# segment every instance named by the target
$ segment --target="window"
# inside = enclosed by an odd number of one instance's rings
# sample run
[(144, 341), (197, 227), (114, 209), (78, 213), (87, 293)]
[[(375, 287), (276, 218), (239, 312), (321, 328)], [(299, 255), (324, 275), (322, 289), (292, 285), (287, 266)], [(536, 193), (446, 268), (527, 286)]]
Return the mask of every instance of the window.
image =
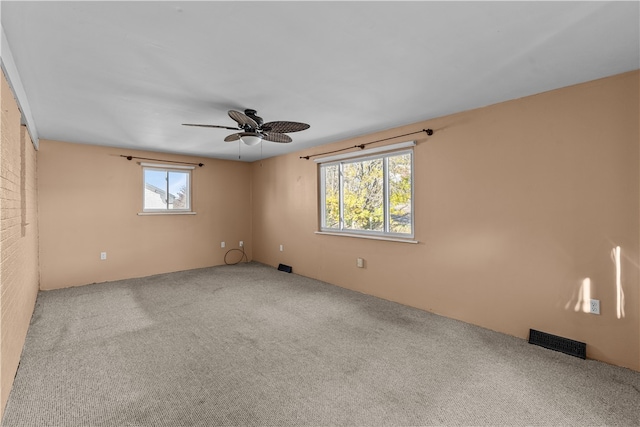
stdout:
[(413, 237), (413, 150), (404, 150), (358, 158), (327, 162), (320, 165), (321, 207), (320, 205), (321, 231), (338, 232), (408, 238)]
[(143, 169), (143, 212), (163, 212), (168, 213), (191, 212), (191, 177), (192, 167), (174, 166), (169, 166), (142, 163)]

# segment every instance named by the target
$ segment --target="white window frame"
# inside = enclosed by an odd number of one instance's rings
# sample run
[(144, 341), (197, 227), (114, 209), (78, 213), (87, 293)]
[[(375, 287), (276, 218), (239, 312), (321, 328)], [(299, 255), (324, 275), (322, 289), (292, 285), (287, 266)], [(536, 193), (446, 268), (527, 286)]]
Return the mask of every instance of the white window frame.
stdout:
[[(415, 234), (415, 184), (414, 151), (415, 141), (400, 143), (353, 153), (349, 153), (317, 159), (314, 161), (319, 164), (318, 172), (319, 188), (320, 195), (319, 200), (319, 234), (328, 234), (398, 241), (417, 243), (413, 238)], [(383, 202), (384, 218), (383, 231), (349, 229), (344, 227), (343, 183), (342, 168), (344, 164), (349, 164), (372, 160), (383, 159), (383, 190), (384, 198)], [(390, 208), (388, 164), (388, 158), (406, 154), (411, 154), (411, 233), (396, 233), (390, 231)], [(339, 228), (333, 228), (325, 227), (326, 219), (326, 205), (325, 168), (336, 165), (339, 167)]]
[[(149, 163), (139, 163), (142, 167), (142, 212), (137, 215), (143, 215), (190, 214), (196, 214), (193, 210), (192, 187), (193, 189), (193, 175), (192, 171), (196, 168), (193, 166), (173, 165)], [(148, 170), (159, 171), (167, 173), (175, 172), (186, 173), (188, 178), (187, 187), (188, 203), (188, 207), (183, 209), (169, 209), (167, 200), (167, 208), (148, 208), (145, 206), (146, 200), (146, 187), (147, 183), (145, 177), (145, 172)], [(168, 196), (168, 182), (165, 190)]]

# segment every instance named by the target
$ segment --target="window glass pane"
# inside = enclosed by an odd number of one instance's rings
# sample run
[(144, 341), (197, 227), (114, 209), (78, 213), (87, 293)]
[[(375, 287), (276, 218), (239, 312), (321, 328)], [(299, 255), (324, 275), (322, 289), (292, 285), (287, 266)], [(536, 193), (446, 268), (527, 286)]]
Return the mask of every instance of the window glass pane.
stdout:
[(190, 210), (190, 171), (179, 171), (167, 169), (165, 170), (157, 168), (144, 168), (144, 210)]
[(144, 198), (144, 209), (167, 209), (167, 194), (166, 190), (167, 186), (167, 175), (166, 171), (149, 169), (144, 169), (144, 181), (145, 185)]
[(358, 160), (349, 160), (338, 163), (320, 165), (321, 195), (320, 199), (321, 229), (326, 231), (347, 232), (357, 231), (363, 234), (388, 235), (392, 237), (413, 237), (413, 178), (413, 150), (382, 154), (378, 157), (365, 157)]
[(322, 225), (325, 228), (339, 228), (339, 215), (340, 211), (339, 206), (339, 165), (332, 165), (328, 166), (324, 166), (322, 169), (324, 184), (324, 212), (323, 217), (324, 221)]
[(384, 231), (384, 217), (383, 202), (384, 198), (383, 177), (383, 159), (379, 158), (370, 160), (343, 164), (343, 202), (344, 228), (354, 230)]
[(168, 171), (169, 193), (169, 198), (168, 209), (190, 209), (189, 190), (189, 172), (184, 172)]
[(411, 168), (412, 164), (410, 152), (402, 155), (388, 157), (388, 164), (389, 205), (389, 231), (393, 233), (411, 233), (412, 216), (412, 202), (411, 198), (412, 194), (412, 172)]

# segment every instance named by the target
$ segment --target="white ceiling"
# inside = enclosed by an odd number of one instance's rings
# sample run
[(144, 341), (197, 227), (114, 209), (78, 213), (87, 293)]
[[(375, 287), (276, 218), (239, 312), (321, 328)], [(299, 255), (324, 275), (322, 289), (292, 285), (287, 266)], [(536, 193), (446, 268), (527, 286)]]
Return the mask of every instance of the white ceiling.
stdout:
[(310, 123), (311, 129), (291, 135), (293, 144), (263, 143), (263, 148), (242, 146), (242, 161), (253, 161), (372, 132), (500, 102), (640, 68), (640, 3), (636, 2), (166, 2), (21, 2), (1, 1), (2, 25), (40, 138), (238, 160), (238, 143), (224, 143), (223, 138), (234, 131), (180, 126), (182, 122), (236, 126), (226, 113), (230, 109), (254, 108), (265, 121), (284, 120)]

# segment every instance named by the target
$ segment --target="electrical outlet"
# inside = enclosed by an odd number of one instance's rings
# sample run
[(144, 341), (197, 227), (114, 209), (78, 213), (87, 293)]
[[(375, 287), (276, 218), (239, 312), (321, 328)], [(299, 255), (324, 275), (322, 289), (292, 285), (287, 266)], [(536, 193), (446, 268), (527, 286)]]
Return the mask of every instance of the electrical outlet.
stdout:
[(239, 241), (239, 246), (242, 247), (244, 246), (244, 242), (243, 241)]
[(360, 268), (364, 268), (364, 259), (360, 258), (357, 258), (357, 267)]
[(279, 246), (279, 250), (282, 252), (284, 249), (283, 245), (282, 244)]
[(221, 244), (221, 248), (225, 248), (226, 245), (224, 241), (222, 241)]
[(105, 252), (101, 252), (100, 255), (100, 259), (102, 260), (106, 260), (107, 258), (107, 253)]
[(590, 313), (593, 314), (600, 314), (600, 300), (592, 299), (590, 301)]

